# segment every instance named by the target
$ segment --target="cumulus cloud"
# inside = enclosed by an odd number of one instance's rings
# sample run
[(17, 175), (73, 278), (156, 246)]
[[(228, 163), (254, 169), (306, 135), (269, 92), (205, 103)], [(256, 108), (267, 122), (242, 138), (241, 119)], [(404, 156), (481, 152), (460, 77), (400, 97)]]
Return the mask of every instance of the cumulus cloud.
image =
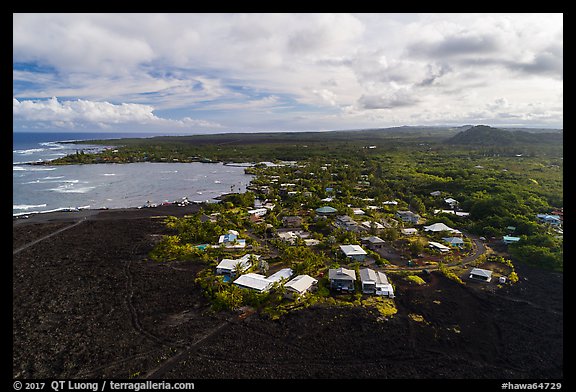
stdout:
[(155, 116), (153, 106), (130, 103), (114, 104), (107, 102), (96, 102), (79, 99), (75, 101), (59, 101), (55, 96), (47, 100), (19, 100), (13, 97), (13, 116), (15, 120), (25, 123), (30, 122), (45, 123), (56, 127), (74, 125), (84, 127), (91, 125), (103, 128), (108, 128), (113, 125), (131, 124), (168, 126), (181, 128), (202, 127), (219, 127), (219, 124), (201, 120), (195, 120), (189, 117), (179, 120), (167, 119)]
[(486, 103), (500, 96), (518, 104), (518, 110), (528, 110), (528, 104), (538, 102), (547, 113), (559, 113), (545, 108), (561, 105), (563, 69), (562, 14), (307, 14), (273, 13), (155, 14), (13, 14), (13, 74), (14, 117), (19, 123), (37, 121), (111, 126), (126, 123), (183, 129), (223, 124), (228, 128), (258, 129), (273, 124), (282, 129), (289, 129), (291, 125), (313, 129), (316, 123), (325, 128), (331, 120), (335, 129), (347, 122), (347, 127), (384, 126), (386, 121), (432, 120), (443, 114), (467, 121), (467, 114), (487, 110)]

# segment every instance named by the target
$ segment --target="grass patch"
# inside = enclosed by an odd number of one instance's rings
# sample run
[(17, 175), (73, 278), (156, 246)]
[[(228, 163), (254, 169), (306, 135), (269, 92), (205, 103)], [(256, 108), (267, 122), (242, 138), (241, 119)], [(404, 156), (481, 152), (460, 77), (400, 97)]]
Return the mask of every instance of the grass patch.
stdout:
[(381, 316), (387, 317), (391, 317), (398, 312), (397, 311), (394, 300), (386, 297), (376, 296), (371, 296), (361, 301), (362, 306), (367, 307), (373, 307), (379, 312)]
[(406, 276), (405, 279), (410, 282), (419, 286), (424, 285), (426, 282), (420, 277), (416, 275), (408, 275), (410, 276)]

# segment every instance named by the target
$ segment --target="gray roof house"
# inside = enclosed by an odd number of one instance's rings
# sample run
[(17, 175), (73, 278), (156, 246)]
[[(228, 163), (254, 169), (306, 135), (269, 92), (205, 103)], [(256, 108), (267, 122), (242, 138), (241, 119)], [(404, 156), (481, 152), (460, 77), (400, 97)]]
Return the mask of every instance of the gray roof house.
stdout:
[(486, 282), (490, 282), (492, 274), (492, 271), (478, 268), (473, 268), (470, 272), (469, 278), (475, 280), (483, 281)]
[(386, 275), (382, 272), (373, 270), (369, 268), (365, 268), (360, 270), (360, 277), (362, 288), (362, 292), (366, 294), (370, 294), (383, 295), (392, 298), (394, 297), (393, 287), (389, 282)]
[(370, 237), (365, 237), (361, 238), (362, 245), (363, 244), (364, 244), (370, 249), (374, 250), (379, 249), (383, 247), (385, 243), (386, 242), (379, 237), (375, 236), (368, 236)]
[(348, 269), (341, 267), (337, 269), (329, 269), (329, 274), (330, 288), (338, 290), (347, 291), (354, 291), (354, 283), (356, 280), (356, 275), (354, 270)]
[(402, 220), (404, 222), (409, 222), (415, 224), (417, 224), (420, 218), (421, 217), (417, 214), (416, 214), (411, 211), (396, 211), (396, 216)]

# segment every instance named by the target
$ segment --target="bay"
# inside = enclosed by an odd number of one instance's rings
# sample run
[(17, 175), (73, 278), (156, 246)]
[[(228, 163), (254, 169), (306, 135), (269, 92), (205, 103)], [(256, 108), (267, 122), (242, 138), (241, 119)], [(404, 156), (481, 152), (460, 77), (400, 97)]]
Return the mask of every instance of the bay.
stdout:
[(102, 138), (102, 135), (38, 134), (20, 135), (14, 134), (13, 143), (13, 216), (34, 213), (83, 208), (97, 209), (102, 208), (124, 208), (139, 207), (150, 204), (179, 201), (185, 198), (192, 202), (214, 202), (216, 197), (229, 192), (245, 192), (253, 176), (245, 174), (243, 167), (228, 166), (221, 163), (148, 163), (65, 165), (30, 165), (25, 163), (55, 159), (63, 154), (75, 153), (77, 149), (98, 150), (104, 147), (85, 144), (62, 144), (61, 140), (82, 140)]

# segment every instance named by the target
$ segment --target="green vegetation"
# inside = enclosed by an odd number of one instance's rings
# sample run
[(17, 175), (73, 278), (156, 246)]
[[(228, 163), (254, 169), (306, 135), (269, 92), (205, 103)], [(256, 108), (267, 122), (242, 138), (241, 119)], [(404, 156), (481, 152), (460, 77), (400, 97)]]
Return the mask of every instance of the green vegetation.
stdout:
[[(563, 240), (561, 231), (538, 221), (535, 215), (550, 212), (563, 207), (563, 165), (562, 132), (544, 133), (510, 132), (487, 127), (473, 127), (469, 129), (414, 128), (331, 132), (209, 135), (139, 139), (105, 140), (102, 144), (117, 144), (116, 148), (97, 154), (77, 153), (52, 162), (56, 164), (115, 162), (250, 162), (255, 164), (245, 170), (255, 176), (247, 193), (226, 195), (219, 204), (203, 205), (199, 213), (183, 218), (168, 217), (165, 223), (174, 233), (163, 238), (149, 254), (156, 261), (193, 261), (207, 266), (197, 275), (197, 281), (217, 309), (235, 309), (249, 305), (276, 319), (287, 312), (320, 303), (348, 306), (371, 306), (386, 316), (394, 313), (393, 300), (362, 296), (357, 289), (355, 294), (332, 296), (326, 276), (329, 268), (343, 267), (358, 270), (359, 264), (347, 260), (339, 249), (341, 244), (361, 244), (364, 236), (378, 235), (403, 262), (392, 261), (371, 249), (367, 255), (379, 266), (406, 266), (406, 260), (424, 260), (425, 265), (435, 265), (448, 278), (463, 283), (452, 268), (474, 252), (476, 246), (465, 236), (462, 250), (453, 248), (447, 255), (429, 248), (428, 240), (441, 242), (449, 233), (424, 233), (421, 226), (440, 222), (469, 234), (486, 237), (491, 245), (506, 253), (508, 257), (481, 257), (475, 265), (486, 261), (504, 264), (510, 283), (518, 280), (513, 263), (521, 262), (557, 271), (563, 271)], [(237, 258), (247, 253), (262, 254), (266, 264), (255, 263), (248, 272), (264, 273), (270, 268), (291, 267), (295, 274), (308, 274), (319, 279), (317, 291), (292, 300), (285, 299), (282, 286), (261, 294), (231, 285), (213, 272), (218, 261), (225, 257)], [(215, 244), (219, 236), (235, 229), (248, 245), (248, 249), (232, 251), (215, 247), (197, 247), (202, 244)], [(316, 245), (308, 246), (303, 238), (294, 238), (291, 243), (278, 237), (279, 232), (289, 230), (283, 220), (288, 217), (299, 217), (298, 229), (306, 232)], [(258, 219), (249, 219), (246, 211), (253, 207), (256, 198), (273, 203), (275, 207)], [(401, 222), (395, 212), (409, 210), (420, 215), (419, 224)], [(356, 225), (367, 224), (365, 229), (350, 229), (337, 224), (337, 216), (348, 215)], [(458, 200), (457, 211), (468, 212), (468, 216), (455, 215), (445, 201), (449, 197)], [(335, 215), (319, 216), (314, 210), (328, 205), (338, 210)], [(424, 280), (412, 272), (398, 275), (415, 284), (425, 284)], [(517, 236), (521, 241), (508, 245), (501, 244), (500, 238), (505, 235)], [(418, 227), (418, 233), (409, 237), (400, 233), (401, 228)], [(362, 209), (362, 214), (355, 215), (353, 208)], [(267, 165), (262, 161), (272, 161), (277, 165)], [(380, 230), (375, 223), (385, 225)]]
[(406, 280), (419, 286), (422, 285), (426, 284), (426, 282), (420, 277), (416, 275), (409, 275), (405, 277)]

